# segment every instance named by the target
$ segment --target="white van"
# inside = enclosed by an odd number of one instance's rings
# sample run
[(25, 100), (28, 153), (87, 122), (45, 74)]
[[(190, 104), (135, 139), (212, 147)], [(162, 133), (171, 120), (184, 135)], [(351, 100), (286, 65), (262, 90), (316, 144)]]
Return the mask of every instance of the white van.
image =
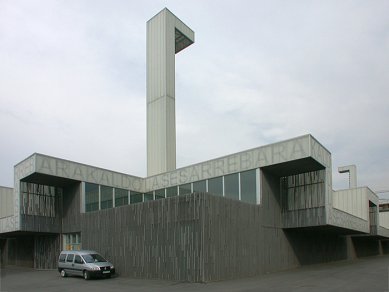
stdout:
[(89, 250), (82, 250), (78, 251), (61, 251), (58, 261), (58, 270), (63, 278), (69, 275), (73, 275), (82, 276), (86, 281), (92, 277), (111, 277), (111, 275), (115, 274), (115, 269), (112, 263), (109, 262), (96, 252)]

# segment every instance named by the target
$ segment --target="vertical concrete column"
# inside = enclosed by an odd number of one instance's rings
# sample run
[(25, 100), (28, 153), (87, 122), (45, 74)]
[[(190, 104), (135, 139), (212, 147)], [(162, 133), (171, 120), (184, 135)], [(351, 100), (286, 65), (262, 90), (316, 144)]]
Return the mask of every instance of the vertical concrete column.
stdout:
[(353, 241), (351, 236), (350, 235), (346, 235), (345, 238), (346, 242), (347, 254), (347, 260), (353, 260), (357, 258), (357, 257)]
[(147, 132), (147, 172), (148, 176), (154, 175), (173, 170), (176, 168), (176, 138), (175, 115), (175, 54), (189, 46), (194, 42), (194, 32), (167, 9), (165, 8), (151, 19), (147, 23)]

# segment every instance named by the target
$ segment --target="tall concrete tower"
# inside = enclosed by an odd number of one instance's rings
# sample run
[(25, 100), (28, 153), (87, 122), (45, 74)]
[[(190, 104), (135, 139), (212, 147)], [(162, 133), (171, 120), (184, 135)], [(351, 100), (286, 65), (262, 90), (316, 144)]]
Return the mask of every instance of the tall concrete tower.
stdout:
[(176, 169), (176, 138), (175, 115), (175, 54), (186, 48), (194, 42), (194, 32), (166, 8), (165, 8), (147, 22), (147, 127), (147, 175), (150, 176)]

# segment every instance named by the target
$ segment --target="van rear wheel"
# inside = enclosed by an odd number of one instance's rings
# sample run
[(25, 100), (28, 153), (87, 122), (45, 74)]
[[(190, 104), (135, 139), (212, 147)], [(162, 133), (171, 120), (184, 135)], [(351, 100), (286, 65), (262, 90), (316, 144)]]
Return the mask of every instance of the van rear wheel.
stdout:
[(84, 270), (83, 272), (83, 276), (85, 280), (89, 280), (90, 279), (90, 275), (88, 271)]
[(60, 273), (61, 277), (66, 277), (67, 275), (65, 271), (65, 270), (62, 269)]

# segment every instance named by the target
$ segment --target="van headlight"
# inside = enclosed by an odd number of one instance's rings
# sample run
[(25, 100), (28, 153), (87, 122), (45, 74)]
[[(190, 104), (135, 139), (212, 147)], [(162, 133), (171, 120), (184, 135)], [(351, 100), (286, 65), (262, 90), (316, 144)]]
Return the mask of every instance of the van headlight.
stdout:
[(91, 266), (91, 270), (97, 271), (100, 270), (100, 267), (96, 266), (92, 267)]
[(110, 267), (111, 270), (115, 268), (114, 267), (112, 264)]

